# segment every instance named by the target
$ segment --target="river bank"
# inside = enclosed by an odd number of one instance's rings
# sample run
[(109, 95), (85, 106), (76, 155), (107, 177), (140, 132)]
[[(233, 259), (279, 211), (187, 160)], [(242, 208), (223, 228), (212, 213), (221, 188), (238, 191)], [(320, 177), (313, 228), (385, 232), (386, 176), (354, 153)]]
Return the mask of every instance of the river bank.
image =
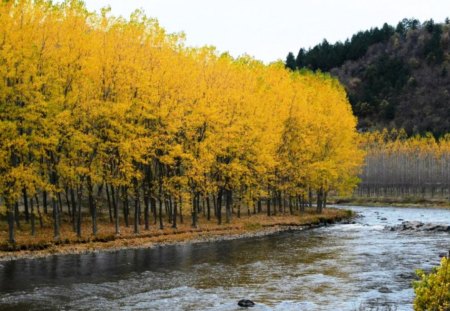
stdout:
[(390, 207), (413, 207), (436, 208), (450, 208), (450, 200), (443, 199), (439, 199), (411, 197), (345, 197), (343, 198), (331, 198), (329, 203), (334, 205), (351, 206), (383, 207), (389, 206)]
[[(240, 218), (234, 218), (230, 224), (217, 225), (213, 221), (207, 222), (205, 218), (200, 220), (198, 228), (193, 228), (188, 224), (180, 224), (177, 229), (167, 227), (161, 230), (154, 227), (138, 235), (134, 234), (132, 227), (122, 229), (121, 236), (116, 236), (110, 231), (110, 225), (100, 226), (100, 233), (97, 237), (85, 236), (79, 239), (67, 228), (63, 228), (64, 239), (56, 243), (51, 240), (51, 227), (45, 228), (45, 232), (38, 238), (29, 237), (27, 232), (19, 232), (16, 246), (1, 244), (0, 261), (7, 261), (26, 258), (39, 258), (54, 255), (79, 254), (103, 251), (116, 251), (126, 249), (151, 248), (177, 244), (209, 242), (263, 236), (285, 231), (297, 231), (314, 228), (351, 219), (355, 215), (349, 211), (330, 208), (325, 210), (321, 214), (316, 214), (311, 210), (300, 216), (292, 215), (281, 215), (268, 217), (261, 215), (253, 215)], [(2, 236), (6, 237), (6, 232), (2, 232)], [(90, 229), (85, 228), (84, 233)]]

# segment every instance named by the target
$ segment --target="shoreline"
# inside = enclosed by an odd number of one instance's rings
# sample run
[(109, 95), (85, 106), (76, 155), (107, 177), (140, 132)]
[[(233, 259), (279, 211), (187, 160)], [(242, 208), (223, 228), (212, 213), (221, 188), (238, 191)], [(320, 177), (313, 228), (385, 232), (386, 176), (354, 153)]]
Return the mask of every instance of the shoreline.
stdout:
[[(24, 260), (44, 258), (52, 256), (76, 255), (114, 252), (126, 250), (159, 248), (161, 247), (181, 245), (217, 242), (231, 240), (250, 238), (254, 238), (286, 232), (301, 231), (314, 229), (330, 225), (349, 222), (355, 215), (345, 210), (327, 209), (334, 210), (336, 214), (328, 215), (317, 215), (312, 220), (305, 222), (298, 216), (290, 216), (288, 222), (282, 221), (288, 217), (280, 216), (269, 217), (270, 223), (255, 223), (258, 225), (251, 226), (252, 223), (223, 225), (217, 229), (217, 227), (200, 229), (193, 229), (186, 231), (172, 229), (175, 231), (169, 232), (160, 230), (159, 234), (150, 234), (146, 236), (127, 236), (117, 237), (112, 241), (103, 242), (99, 241), (94, 242), (53, 245), (51, 247), (41, 250), (32, 250), (0, 251), (0, 263), (19, 260)], [(295, 217), (298, 218), (297, 222), (291, 220)], [(278, 221), (273, 222), (273, 220), (282, 220)]]
[(424, 208), (429, 208), (450, 209), (450, 200), (441, 199), (403, 198), (366, 198), (357, 197), (353, 198), (341, 198), (331, 199), (329, 204), (332, 205), (345, 207), (347, 206), (376, 207), (396, 207), (403, 208), (401, 207)]

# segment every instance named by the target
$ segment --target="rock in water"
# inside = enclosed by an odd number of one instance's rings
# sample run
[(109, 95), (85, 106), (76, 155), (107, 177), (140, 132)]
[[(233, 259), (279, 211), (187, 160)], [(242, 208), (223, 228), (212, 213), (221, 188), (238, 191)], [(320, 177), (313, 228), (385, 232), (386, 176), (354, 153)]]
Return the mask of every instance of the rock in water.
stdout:
[(247, 299), (243, 299), (239, 301), (238, 300), (238, 304), (240, 307), (244, 307), (246, 308), (255, 306), (255, 303), (252, 301)]
[(388, 287), (382, 287), (377, 290), (381, 293), (392, 293), (392, 289), (391, 291)]
[(436, 224), (429, 223), (425, 223), (418, 221), (405, 221), (401, 223), (403, 224), (393, 226), (391, 227), (387, 227), (385, 228), (391, 231), (411, 231), (416, 232), (421, 231), (442, 232), (449, 232), (450, 234), (450, 225)]

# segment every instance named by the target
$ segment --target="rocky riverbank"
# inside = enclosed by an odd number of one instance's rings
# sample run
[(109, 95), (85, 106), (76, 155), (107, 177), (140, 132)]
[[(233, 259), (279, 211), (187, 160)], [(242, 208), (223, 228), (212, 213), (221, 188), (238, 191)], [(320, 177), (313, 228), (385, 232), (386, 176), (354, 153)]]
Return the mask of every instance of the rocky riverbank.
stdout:
[(416, 232), (420, 231), (437, 232), (446, 232), (450, 233), (450, 225), (444, 224), (425, 223), (420, 221), (405, 221), (400, 224), (394, 226), (386, 227), (387, 230), (392, 231), (403, 231)]
[[(0, 261), (7, 261), (25, 258), (37, 258), (55, 255), (78, 254), (105, 251), (116, 251), (126, 249), (131, 249), (161, 247), (168, 245), (173, 245), (191, 243), (215, 242), (219, 241), (264, 236), (286, 231), (298, 231), (320, 227), (339, 222), (349, 221), (355, 215), (350, 211), (330, 208), (319, 214), (308, 213), (299, 216), (283, 215), (270, 217), (258, 215), (233, 220), (232, 224), (220, 225), (208, 223), (200, 223), (199, 228), (192, 228), (188, 225), (182, 225), (176, 229), (168, 228), (161, 230), (153, 229), (138, 235), (124, 231), (121, 236), (106, 235), (93, 238), (87, 238), (80, 240), (67, 239), (62, 242), (55, 243), (50, 241), (36, 241), (36, 246), (32, 243), (15, 245), (14, 248), (7, 249), (8, 245), (4, 244), (4, 250), (0, 251)], [(39, 249), (39, 245), (44, 245), (43, 249)]]

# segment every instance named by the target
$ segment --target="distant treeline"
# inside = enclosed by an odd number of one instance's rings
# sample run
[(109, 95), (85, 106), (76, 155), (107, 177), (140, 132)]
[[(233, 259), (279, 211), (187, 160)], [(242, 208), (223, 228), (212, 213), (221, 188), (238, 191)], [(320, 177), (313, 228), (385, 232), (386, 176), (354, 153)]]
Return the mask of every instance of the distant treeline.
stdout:
[(360, 196), (375, 197), (410, 197), (446, 198), (450, 197), (450, 135), (446, 135), (440, 139), (436, 139), (430, 134), (408, 138), (403, 130), (398, 131), (394, 130), (390, 132), (386, 130), (381, 132), (363, 134), (363, 146), (367, 153), (364, 169), (360, 176), (361, 182), (357, 190), (356, 194)]
[[(433, 19), (428, 20), (423, 23), (416, 19), (407, 19), (405, 18), (394, 27), (386, 23), (380, 28), (376, 27), (365, 31), (360, 31), (344, 42), (339, 41), (334, 44), (330, 44), (325, 38), (321, 43), (309, 49), (301, 48), (296, 56), (291, 52), (287, 55), (286, 62), (286, 67), (292, 70), (307, 68), (315, 71), (320, 70), (323, 72), (328, 72), (333, 68), (340, 66), (349, 60), (356, 60), (364, 56), (371, 45), (388, 41), (395, 32), (401, 36), (405, 36), (409, 30), (414, 30), (422, 28), (433, 36), (425, 46), (423, 50), (423, 55), (428, 58), (433, 58), (437, 62), (443, 62), (443, 48), (441, 44), (442, 25), (435, 23)], [(450, 24), (449, 18), (447, 18), (445, 23)]]

